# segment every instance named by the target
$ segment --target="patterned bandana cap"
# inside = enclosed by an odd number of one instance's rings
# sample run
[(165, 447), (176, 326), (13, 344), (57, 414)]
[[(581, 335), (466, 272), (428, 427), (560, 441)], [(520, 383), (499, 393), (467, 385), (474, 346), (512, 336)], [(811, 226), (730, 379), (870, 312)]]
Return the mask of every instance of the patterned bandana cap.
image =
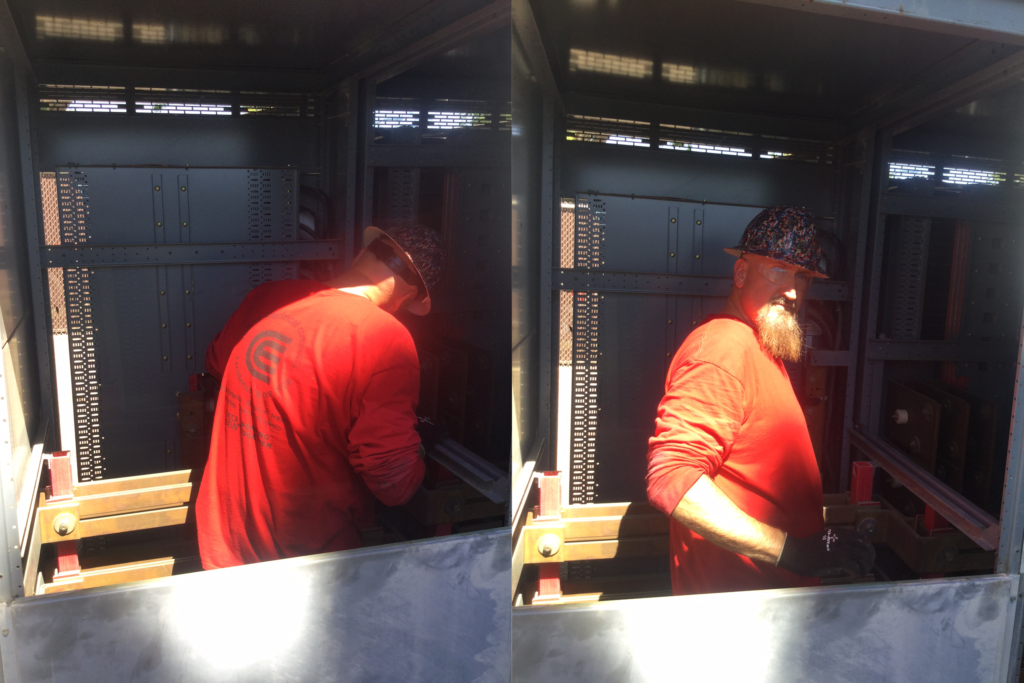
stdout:
[(440, 279), (441, 273), (444, 266), (445, 256), (441, 240), (435, 232), (424, 226), (413, 227), (395, 227), (384, 231), (392, 239), (408, 254), (427, 287), (428, 291), (435, 286)]
[(738, 257), (745, 253), (764, 256), (811, 271), (812, 276), (823, 278), (828, 277), (821, 267), (821, 255), (812, 214), (796, 206), (784, 205), (770, 207), (763, 210), (748, 224), (738, 246), (724, 251)]

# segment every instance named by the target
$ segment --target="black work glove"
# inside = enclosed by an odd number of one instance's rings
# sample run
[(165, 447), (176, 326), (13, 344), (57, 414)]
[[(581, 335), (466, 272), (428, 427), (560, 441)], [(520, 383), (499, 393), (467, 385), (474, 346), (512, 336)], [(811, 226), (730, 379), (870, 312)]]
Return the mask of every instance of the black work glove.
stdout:
[(417, 416), (416, 430), (420, 437), (421, 443), (425, 452), (432, 450), (438, 443), (448, 437), (447, 431), (441, 423), (432, 421), (430, 418)]
[(870, 541), (859, 531), (843, 528), (827, 528), (822, 531), (807, 537), (799, 538), (787, 536), (777, 566), (800, 575), (815, 577), (836, 577), (847, 575), (859, 577), (868, 573), (874, 563), (875, 551)]

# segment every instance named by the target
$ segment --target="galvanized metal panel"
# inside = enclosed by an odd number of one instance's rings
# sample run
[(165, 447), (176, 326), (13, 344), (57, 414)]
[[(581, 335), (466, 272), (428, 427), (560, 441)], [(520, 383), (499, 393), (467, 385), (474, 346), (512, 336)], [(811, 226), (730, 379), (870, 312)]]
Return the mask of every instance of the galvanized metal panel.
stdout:
[(239, 567), (113, 587), (21, 599), (9, 607), (13, 623), (0, 642), (5, 669), (13, 668), (21, 681), (85, 682), (186, 680), (191, 681), (472, 681), (498, 683), (510, 679), (510, 531), (503, 529), (398, 545), (377, 547)]
[(634, 683), (675, 679), (789, 683), (829, 681), (852, 683), (887, 681), (921, 681), (959, 683), (1005, 681), (1018, 576), (999, 576), (811, 589), (794, 589), (645, 599), (572, 606), (519, 608), (513, 611), (513, 681), (587, 681), (610, 680)]

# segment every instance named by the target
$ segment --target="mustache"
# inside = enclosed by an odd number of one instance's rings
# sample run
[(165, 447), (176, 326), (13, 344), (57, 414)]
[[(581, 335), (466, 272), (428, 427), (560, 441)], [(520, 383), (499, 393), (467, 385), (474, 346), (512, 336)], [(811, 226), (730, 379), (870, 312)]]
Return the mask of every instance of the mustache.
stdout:
[(769, 301), (769, 306), (774, 305), (780, 305), (784, 307), (787, 312), (795, 313), (797, 302), (781, 295), (780, 295)]

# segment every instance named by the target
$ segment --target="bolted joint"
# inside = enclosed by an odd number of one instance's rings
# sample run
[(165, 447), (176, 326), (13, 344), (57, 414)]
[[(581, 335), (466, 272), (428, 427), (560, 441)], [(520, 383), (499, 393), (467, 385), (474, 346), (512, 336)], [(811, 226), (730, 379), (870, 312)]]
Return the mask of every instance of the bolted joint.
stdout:
[(58, 515), (54, 518), (53, 525), (54, 531), (60, 536), (64, 537), (73, 533), (77, 525), (77, 517), (69, 512), (65, 512)]
[(542, 536), (537, 543), (537, 550), (540, 555), (546, 558), (550, 558), (557, 554), (561, 548), (561, 539), (557, 534), (549, 533)]

